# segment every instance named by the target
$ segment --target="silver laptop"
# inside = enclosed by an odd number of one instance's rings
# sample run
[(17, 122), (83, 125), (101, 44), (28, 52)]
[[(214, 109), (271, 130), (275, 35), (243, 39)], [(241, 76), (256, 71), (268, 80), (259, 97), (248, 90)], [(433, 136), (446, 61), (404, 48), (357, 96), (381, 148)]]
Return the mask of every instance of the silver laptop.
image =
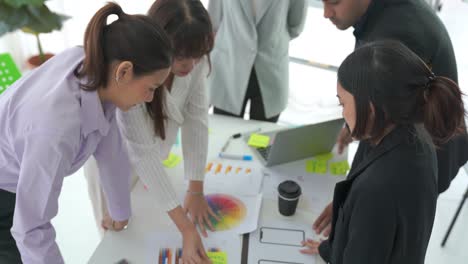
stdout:
[[(284, 130), (274, 131), (260, 134), (270, 136), (270, 144), (265, 148), (253, 148), (254, 151), (266, 167), (294, 161), (314, 156), (320, 154), (330, 152), (336, 142), (339, 133), (344, 123), (344, 119), (340, 118), (335, 120), (327, 121)], [(245, 140), (248, 141), (250, 135), (246, 135)]]

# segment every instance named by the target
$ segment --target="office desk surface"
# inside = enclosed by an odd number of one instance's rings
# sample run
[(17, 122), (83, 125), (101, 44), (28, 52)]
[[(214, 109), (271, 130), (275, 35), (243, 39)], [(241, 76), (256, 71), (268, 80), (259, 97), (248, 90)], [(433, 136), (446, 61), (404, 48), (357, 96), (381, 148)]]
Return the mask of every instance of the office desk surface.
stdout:
[[(177, 231), (167, 214), (144, 187), (139, 180), (132, 190), (132, 217), (127, 229), (120, 232), (107, 232), (90, 259), (88, 263), (116, 263), (123, 258), (132, 263), (146, 263), (148, 259), (148, 249), (146, 245), (146, 238), (148, 234), (157, 231)], [(209, 124), (210, 129), (208, 161), (217, 158), (219, 151), (229, 137), (233, 134), (262, 128), (262, 132), (276, 129), (281, 127), (271, 123), (252, 121), (246, 121), (241, 119), (215, 115), (210, 115)], [(334, 184), (343, 178), (334, 176), (309, 174), (305, 177), (311, 177), (312, 181), (307, 187), (307, 192), (312, 194), (303, 199), (301, 199), (297, 209), (308, 212), (315, 217), (331, 199)], [(300, 181), (305, 173), (304, 161), (298, 161), (278, 166), (263, 170), (265, 174), (263, 189), (268, 189), (275, 181), (278, 174), (287, 174), (286, 178)], [(183, 164), (181, 163), (175, 167), (168, 170), (168, 174), (178, 193), (185, 193)], [(263, 206), (259, 217), (269, 217), (278, 218), (279, 214), (268, 209), (275, 205), (274, 190), (264, 190), (264, 202), (271, 206)], [(243, 154), (253, 154), (243, 140), (239, 138), (231, 141), (227, 152)], [(176, 154), (182, 156), (181, 146), (175, 146), (171, 151)], [(258, 158), (254, 155), (254, 163), (259, 163)], [(314, 219), (303, 219), (311, 224)], [(242, 239), (239, 235), (239, 244)]]

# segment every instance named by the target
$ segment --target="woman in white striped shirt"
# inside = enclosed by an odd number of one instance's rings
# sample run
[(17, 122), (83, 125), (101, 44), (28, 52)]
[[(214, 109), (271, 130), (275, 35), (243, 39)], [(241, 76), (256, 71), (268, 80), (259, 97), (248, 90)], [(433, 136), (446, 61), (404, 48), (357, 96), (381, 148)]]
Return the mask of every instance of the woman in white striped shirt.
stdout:
[[(206, 99), (205, 81), (209, 73), (209, 54), (213, 46), (213, 36), (212, 27), (208, 13), (200, 1), (186, 0), (156, 0), (147, 14), (163, 27), (172, 40), (174, 48), (174, 60), (171, 73), (164, 84), (165, 89), (157, 89), (154, 98), (165, 98), (164, 110), (157, 104), (150, 103), (138, 105), (126, 112), (118, 112), (118, 120), (123, 136), (126, 140), (129, 153), (135, 173), (155, 196), (183, 235), (183, 259), (196, 263), (204, 263), (207, 257), (195, 226), (197, 223), (202, 234), (207, 237), (206, 227), (213, 229), (209, 216), (218, 218), (208, 205), (203, 195), (203, 184), (208, 146), (208, 103)], [(183, 208), (179, 203), (176, 193), (161, 163), (168, 155), (172, 146), (175, 142), (179, 128), (181, 128), (185, 175), (190, 181)], [(88, 179), (90, 195), (93, 202), (95, 217), (98, 222), (107, 221), (105, 200), (99, 185), (97, 167), (91, 160), (84, 169)]]

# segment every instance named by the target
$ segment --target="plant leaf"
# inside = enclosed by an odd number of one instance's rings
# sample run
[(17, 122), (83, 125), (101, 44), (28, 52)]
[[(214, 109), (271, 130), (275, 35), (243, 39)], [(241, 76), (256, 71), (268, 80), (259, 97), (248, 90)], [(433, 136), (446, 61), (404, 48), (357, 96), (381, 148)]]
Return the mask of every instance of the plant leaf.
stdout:
[(17, 8), (22, 7), (27, 5), (34, 6), (39, 6), (43, 5), (46, 0), (0, 0), (0, 3), (5, 3), (5, 4), (14, 8)]
[(22, 27), (22, 30), (27, 33), (37, 34), (40, 33), (48, 33), (52, 31), (61, 29), (63, 21), (64, 21), (71, 17), (64, 15), (60, 14), (50, 11), (46, 5), (43, 5), (39, 7), (32, 7), (30, 6), (26, 7), (29, 16), (29, 20), (27, 24)]
[(28, 24), (29, 20), (29, 15), (25, 7), (20, 8), (16, 9), (1, 2), (0, 3), (0, 36), (1, 36), (9, 32), (11, 32), (21, 28)]

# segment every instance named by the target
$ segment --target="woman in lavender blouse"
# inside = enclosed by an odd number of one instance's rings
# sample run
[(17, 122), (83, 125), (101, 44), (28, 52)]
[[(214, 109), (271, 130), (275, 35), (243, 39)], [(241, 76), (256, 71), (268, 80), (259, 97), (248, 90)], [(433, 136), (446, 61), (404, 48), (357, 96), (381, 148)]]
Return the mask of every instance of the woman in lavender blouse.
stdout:
[[(168, 76), (172, 58), (172, 46), (164, 31), (154, 22), (146, 16), (125, 14), (118, 4), (109, 3), (98, 11), (87, 26), (83, 47), (71, 48), (56, 56), (39, 68), (19, 80), (0, 96), (0, 263), (64, 263), (55, 239), (55, 232), (51, 220), (58, 212), (58, 200), (64, 177), (73, 174), (92, 154), (98, 162), (102, 186), (108, 200), (108, 208), (112, 221), (107, 223), (107, 229), (120, 230), (126, 225), (131, 213), (129, 189), (130, 166), (128, 157), (116, 123), (115, 108), (125, 111), (137, 104), (153, 101), (153, 94)], [(118, 15), (118, 19), (107, 25), (107, 17), (112, 14)], [(156, 102), (162, 109), (162, 98)]]

